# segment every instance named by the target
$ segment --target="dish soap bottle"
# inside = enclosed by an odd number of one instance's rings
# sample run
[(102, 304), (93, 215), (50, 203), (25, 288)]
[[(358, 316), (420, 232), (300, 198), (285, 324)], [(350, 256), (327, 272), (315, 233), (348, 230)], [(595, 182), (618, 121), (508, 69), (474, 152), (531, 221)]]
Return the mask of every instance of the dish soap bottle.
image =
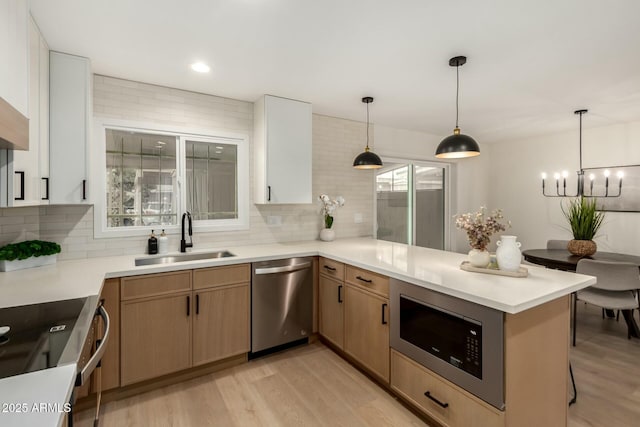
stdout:
[(158, 238), (158, 253), (163, 254), (169, 253), (168, 252), (168, 238), (165, 233), (165, 230), (163, 229), (161, 234)]
[(154, 230), (152, 230), (150, 238), (148, 240), (148, 253), (149, 255), (153, 255), (158, 253), (158, 241), (154, 234)]

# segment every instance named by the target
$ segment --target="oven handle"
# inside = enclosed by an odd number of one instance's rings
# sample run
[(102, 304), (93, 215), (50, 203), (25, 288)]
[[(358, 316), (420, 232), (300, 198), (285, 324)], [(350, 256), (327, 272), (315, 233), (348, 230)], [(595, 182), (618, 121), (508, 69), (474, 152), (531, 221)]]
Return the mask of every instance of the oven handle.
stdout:
[(77, 375), (76, 380), (76, 386), (81, 386), (83, 385), (100, 362), (104, 354), (109, 339), (110, 331), (110, 318), (101, 301), (96, 311), (96, 315), (100, 315), (103, 319), (105, 331), (95, 352), (87, 363)]
[(443, 408), (446, 408), (450, 405), (447, 403), (441, 402), (441, 401), (431, 395), (430, 391), (426, 391), (424, 394), (425, 396), (436, 403)]

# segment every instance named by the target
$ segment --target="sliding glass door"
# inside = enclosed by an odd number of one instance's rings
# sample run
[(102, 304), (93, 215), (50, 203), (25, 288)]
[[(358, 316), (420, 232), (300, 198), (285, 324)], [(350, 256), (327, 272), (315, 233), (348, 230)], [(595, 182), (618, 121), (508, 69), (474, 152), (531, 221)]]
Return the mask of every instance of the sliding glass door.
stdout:
[(445, 182), (447, 175), (447, 166), (442, 164), (410, 161), (385, 161), (385, 166), (376, 172), (376, 227), (375, 234), (377, 239), (437, 249), (443, 249), (448, 248), (447, 234), (447, 224), (445, 220), (448, 216), (446, 187)]

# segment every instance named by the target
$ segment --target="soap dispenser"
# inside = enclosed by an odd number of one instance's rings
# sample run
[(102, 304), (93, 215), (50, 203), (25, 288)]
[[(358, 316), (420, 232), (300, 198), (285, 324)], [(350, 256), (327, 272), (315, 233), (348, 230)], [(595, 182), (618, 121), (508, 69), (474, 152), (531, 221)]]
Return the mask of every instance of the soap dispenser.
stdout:
[(169, 253), (168, 252), (168, 238), (165, 233), (165, 231), (163, 228), (162, 232), (158, 238), (158, 253), (163, 254)]
[(153, 255), (158, 253), (158, 241), (154, 234), (154, 230), (152, 230), (150, 238), (148, 240), (148, 253), (149, 255)]

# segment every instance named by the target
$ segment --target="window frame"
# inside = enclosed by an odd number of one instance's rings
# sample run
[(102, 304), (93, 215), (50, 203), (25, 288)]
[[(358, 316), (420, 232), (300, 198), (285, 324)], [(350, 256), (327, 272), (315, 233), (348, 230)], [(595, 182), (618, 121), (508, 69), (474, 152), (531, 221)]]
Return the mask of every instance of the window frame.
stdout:
[[(451, 206), (453, 195), (451, 194), (452, 188), (452, 168), (450, 163), (411, 158), (386, 157), (382, 157), (383, 164), (389, 163), (409, 166), (409, 173), (412, 175), (407, 184), (408, 186), (411, 221), (415, 221), (416, 212), (416, 208), (414, 199), (415, 195), (415, 189), (413, 184), (415, 181), (415, 166), (440, 168), (444, 170), (444, 177), (443, 181), (444, 189), (444, 235), (443, 250), (450, 251), (452, 239), (451, 233), (452, 233), (451, 221), (446, 219), (451, 218), (452, 206)], [(374, 204), (372, 237), (377, 240), (377, 231), (378, 227), (377, 220), (378, 207), (377, 200), (376, 173), (374, 173), (372, 178), (373, 182), (373, 198)], [(416, 228), (410, 223), (411, 236), (408, 236), (410, 241), (409, 245), (415, 245), (416, 235)]]
[[(193, 222), (194, 232), (217, 232), (245, 230), (249, 229), (249, 201), (250, 197), (249, 178), (250, 174), (249, 151), (249, 138), (247, 134), (223, 132), (211, 129), (197, 129), (134, 121), (100, 118), (94, 120), (94, 141), (91, 159), (92, 179), (90, 183), (90, 194), (97, 195), (91, 199), (94, 206), (94, 238), (110, 238), (149, 235), (152, 229), (158, 232), (164, 227), (165, 234), (179, 234), (181, 230), (181, 218), (186, 209), (186, 155), (185, 140), (202, 142), (231, 144), (237, 146), (237, 187), (238, 219), (197, 220)], [(176, 137), (176, 151), (177, 161), (176, 168), (178, 193), (177, 198), (177, 224), (168, 226), (151, 225), (147, 226), (130, 226), (113, 228), (107, 227), (106, 202), (105, 196), (106, 192), (106, 129), (156, 134)]]

